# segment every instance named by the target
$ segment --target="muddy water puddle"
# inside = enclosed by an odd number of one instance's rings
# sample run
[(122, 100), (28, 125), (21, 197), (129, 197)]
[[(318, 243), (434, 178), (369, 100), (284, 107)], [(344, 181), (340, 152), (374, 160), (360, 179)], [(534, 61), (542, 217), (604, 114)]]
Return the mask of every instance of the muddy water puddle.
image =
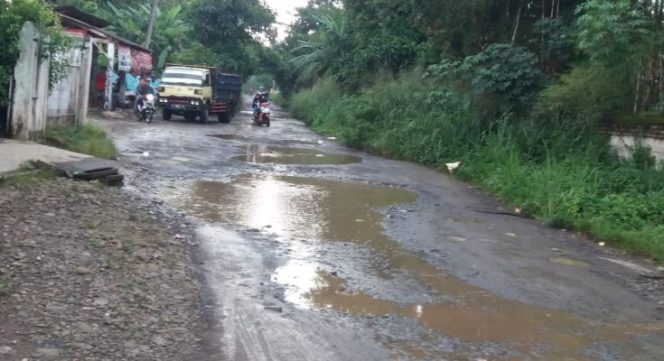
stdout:
[[(272, 279), (285, 288), (286, 300), (304, 309), (319, 310), (332, 310), (349, 315), (381, 317), (391, 315), (406, 320), (414, 320), (423, 328), (462, 342), (486, 344), (499, 344), (521, 356), (506, 359), (587, 360), (584, 351), (598, 343), (613, 342), (629, 345), (628, 349), (638, 354), (639, 347), (632, 337), (664, 331), (662, 323), (649, 325), (601, 322), (583, 318), (568, 312), (529, 305), (498, 296), (488, 291), (471, 285), (438, 269), (415, 253), (406, 249), (383, 233), (381, 208), (416, 201), (416, 194), (398, 188), (306, 178), (246, 175), (238, 177), (229, 183), (198, 182), (187, 192), (178, 195), (173, 199), (176, 205), (205, 220), (267, 229), (284, 238), (307, 239), (309, 246), (292, 246), (294, 251), (289, 260), (274, 272)], [(395, 274), (407, 275), (409, 282), (423, 285), (430, 290), (436, 302), (406, 303), (373, 295), (359, 279), (352, 283), (318, 263), (317, 242), (342, 242), (354, 244), (374, 255), (380, 262), (369, 262), (365, 269), (373, 277), (389, 281)], [(429, 350), (424, 340), (417, 350)], [(385, 347), (399, 348), (395, 343)], [(630, 360), (632, 355), (620, 355)]]
[[(224, 140), (249, 140), (250, 138), (243, 135), (232, 133), (223, 133), (219, 134), (210, 134), (207, 136)], [(287, 143), (301, 144), (310, 145), (316, 145), (323, 141), (319, 141), (312, 139), (302, 138), (300, 139), (290, 139), (280, 140), (280, 142)]]
[(276, 147), (264, 145), (250, 145), (244, 148), (245, 154), (233, 157), (233, 159), (250, 163), (298, 164), (305, 165), (346, 164), (357, 163), (362, 161), (361, 157), (344, 154), (329, 153), (314, 149), (304, 148), (282, 147)]
[(210, 137), (212, 137), (225, 140), (246, 140), (249, 139), (244, 136), (237, 134), (211, 134)]

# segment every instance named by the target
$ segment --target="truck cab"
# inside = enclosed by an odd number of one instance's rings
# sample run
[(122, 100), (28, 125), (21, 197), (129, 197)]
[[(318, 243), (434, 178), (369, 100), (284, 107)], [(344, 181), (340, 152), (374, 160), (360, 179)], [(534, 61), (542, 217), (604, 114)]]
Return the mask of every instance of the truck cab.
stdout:
[[(216, 115), (219, 122), (229, 122), (234, 114), (236, 106), (239, 100), (239, 95), (241, 87), (241, 77), (236, 74), (223, 74), (215, 68), (199, 66), (175, 65), (169, 64), (164, 70), (158, 90), (159, 96), (159, 103), (162, 108), (164, 120), (170, 120), (172, 115), (180, 115), (189, 120), (194, 120), (198, 118), (199, 122), (205, 123), (210, 115)], [(230, 76), (237, 80), (233, 85), (232, 89), (228, 90), (223, 80)], [(229, 96), (229, 91), (234, 95), (237, 90), (238, 97)]]

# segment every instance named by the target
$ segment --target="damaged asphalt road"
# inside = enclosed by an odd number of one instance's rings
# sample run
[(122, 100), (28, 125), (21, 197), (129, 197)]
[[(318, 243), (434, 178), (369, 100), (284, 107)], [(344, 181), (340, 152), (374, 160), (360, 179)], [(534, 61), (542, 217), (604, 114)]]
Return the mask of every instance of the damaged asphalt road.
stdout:
[(156, 121), (150, 124), (116, 120), (103, 122), (117, 142), (129, 190), (159, 200), (194, 221), (203, 261), (202, 267), (215, 304), (216, 334), (225, 360), (662, 360), (664, 345), (664, 282), (656, 266), (600, 246), (576, 234), (548, 228), (537, 221), (510, 216), (500, 203), (480, 191), (449, 176), (410, 163), (394, 161), (351, 150), (316, 134), (283, 112), (275, 112), (272, 128), (252, 127), (248, 112), (242, 112), (229, 124)]

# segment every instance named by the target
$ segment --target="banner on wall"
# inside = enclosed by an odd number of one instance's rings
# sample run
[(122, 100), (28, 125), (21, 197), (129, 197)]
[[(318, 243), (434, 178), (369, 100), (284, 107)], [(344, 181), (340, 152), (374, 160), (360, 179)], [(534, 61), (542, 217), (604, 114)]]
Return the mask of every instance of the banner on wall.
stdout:
[(150, 53), (142, 51), (134, 51), (133, 53), (131, 67), (131, 72), (134, 74), (146, 73), (147, 74), (152, 72), (152, 57)]
[(131, 48), (123, 46), (118, 46), (118, 70), (121, 71), (127, 72), (131, 71), (132, 67), (132, 63)]

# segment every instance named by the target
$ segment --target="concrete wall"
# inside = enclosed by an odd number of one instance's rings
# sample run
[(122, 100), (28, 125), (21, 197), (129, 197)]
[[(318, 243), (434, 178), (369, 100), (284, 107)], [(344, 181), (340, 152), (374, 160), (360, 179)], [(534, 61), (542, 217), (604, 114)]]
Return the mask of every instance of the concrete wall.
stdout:
[(39, 88), (37, 81), (44, 69), (39, 65), (39, 51), (38, 40), (40, 35), (36, 28), (31, 22), (27, 22), (22, 28), (19, 34), (20, 48), (20, 56), (15, 67), (14, 75), (15, 81), (12, 110), (12, 137), (19, 139), (29, 139), (31, 134), (35, 131), (44, 128), (45, 124), (39, 124), (36, 118), (37, 114), (42, 112), (36, 110), (37, 104), (37, 97), (42, 93)]
[(28, 22), (22, 28), (19, 35), (20, 47), (20, 56), (14, 70), (15, 86), (13, 98), (12, 122), (12, 132), (11, 137), (24, 140), (37, 138), (42, 135), (48, 126), (53, 125), (77, 123), (82, 123), (87, 113), (81, 110), (81, 105), (87, 103), (87, 92), (85, 86), (89, 86), (89, 51), (90, 43), (89, 39), (71, 34), (72, 45), (67, 53), (58, 55), (67, 61), (66, 74), (49, 93), (49, 59), (40, 59), (39, 52), (39, 45), (40, 33), (32, 23)]
[[(618, 151), (622, 158), (630, 158), (636, 142), (637, 137), (629, 135), (613, 135), (611, 138), (611, 143)], [(659, 139), (647, 137), (643, 138), (639, 138), (642, 145), (651, 147), (651, 154), (655, 157), (658, 162), (664, 162), (664, 139)]]
[(656, 158), (657, 162), (664, 162), (664, 126), (658, 126), (654, 125), (650, 126), (606, 125), (602, 128), (603, 132), (611, 135), (610, 143), (618, 152), (621, 157), (630, 159), (638, 138), (642, 145), (650, 147), (652, 155)]
[(34, 105), (33, 103), (34, 111), (28, 131), (28, 138), (33, 139), (40, 137), (43, 133), (47, 126), (47, 121), (46, 117), (49, 86), (49, 62), (47, 58), (42, 61), (38, 61), (36, 77), (34, 82), (35, 86), (34, 99), (33, 97)]
[(69, 124), (74, 124), (77, 119), (81, 75), (82, 59), (84, 51), (83, 46), (86, 39), (82, 36), (70, 36), (71, 47), (67, 53), (59, 55), (66, 61), (66, 75), (53, 88), (49, 93), (47, 104), (47, 126)]

